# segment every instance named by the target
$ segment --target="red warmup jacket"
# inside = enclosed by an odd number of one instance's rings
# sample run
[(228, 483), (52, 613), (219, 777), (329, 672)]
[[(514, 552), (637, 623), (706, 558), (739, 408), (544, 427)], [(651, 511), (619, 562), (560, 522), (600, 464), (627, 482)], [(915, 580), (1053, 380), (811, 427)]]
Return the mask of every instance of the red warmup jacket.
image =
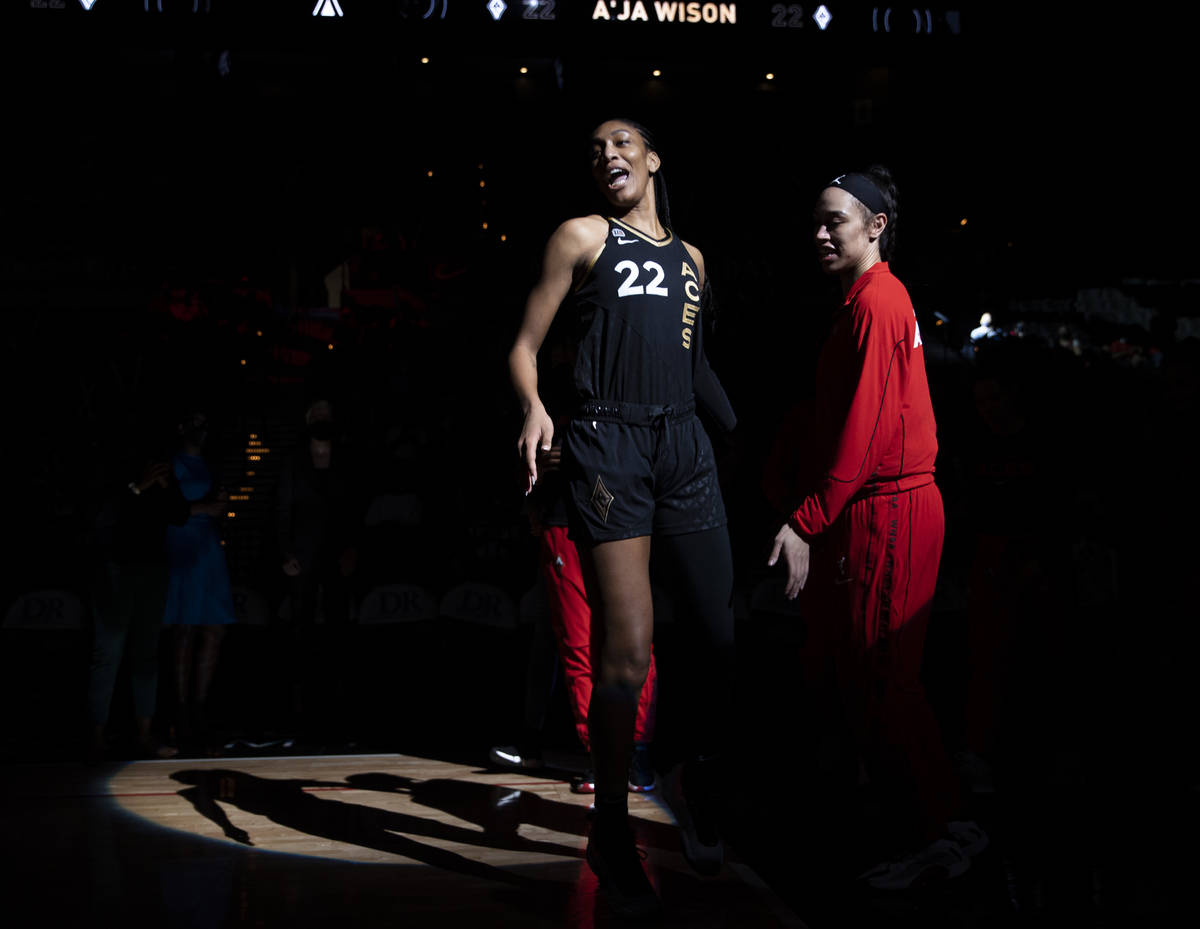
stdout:
[(891, 273), (886, 262), (876, 263), (852, 285), (819, 358), (816, 381), (816, 404), (810, 453), (817, 464), (787, 522), (808, 542), (829, 528), (851, 501), (878, 494), (905, 491), (932, 482), (937, 449), (936, 426), (929, 394), (921, 337), (911, 300), (903, 284)]

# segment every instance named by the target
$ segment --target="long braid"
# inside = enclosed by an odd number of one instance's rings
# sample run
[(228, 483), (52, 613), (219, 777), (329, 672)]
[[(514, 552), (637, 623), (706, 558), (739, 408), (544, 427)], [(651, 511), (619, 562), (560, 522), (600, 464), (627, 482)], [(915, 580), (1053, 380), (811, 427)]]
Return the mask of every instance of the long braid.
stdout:
[(656, 208), (660, 223), (667, 229), (671, 229), (671, 222), (667, 189), (661, 166), (654, 176), (654, 184)]

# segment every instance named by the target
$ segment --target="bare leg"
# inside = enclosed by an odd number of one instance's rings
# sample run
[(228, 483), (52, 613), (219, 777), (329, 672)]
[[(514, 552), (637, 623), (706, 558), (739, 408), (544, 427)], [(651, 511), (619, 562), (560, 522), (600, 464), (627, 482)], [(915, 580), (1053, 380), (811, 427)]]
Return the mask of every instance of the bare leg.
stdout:
[(627, 807), (628, 773), (639, 696), (649, 667), (653, 635), (653, 612), (649, 573), (650, 537), (606, 542), (580, 551), (589, 601), (593, 604), (592, 645), (594, 685), (587, 718), (596, 783), (597, 811), (610, 804), (623, 812)]
[(604, 543), (580, 551), (589, 601), (592, 605), (592, 666), (595, 680), (589, 707), (588, 726), (596, 784), (595, 819), (589, 836), (587, 859), (612, 907), (621, 915), (644, 916), (658, 911), (660, 904), (642, 868), (628, 820), (628, 776), (639, 697), (649, 666), (653, 633), (653, 614), (649, 575), (650, 537), (635, 538)]

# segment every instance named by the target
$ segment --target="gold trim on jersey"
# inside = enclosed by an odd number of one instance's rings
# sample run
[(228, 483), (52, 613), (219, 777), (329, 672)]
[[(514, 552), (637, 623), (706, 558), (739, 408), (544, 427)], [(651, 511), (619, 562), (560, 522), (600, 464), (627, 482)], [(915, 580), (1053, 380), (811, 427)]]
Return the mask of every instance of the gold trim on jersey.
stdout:
[(671, 243), (674, 239), (673, 232), (668, 228), (667, 235), (662, 239), (655, 239), (628, 224), (614, 217), (608, 217), (609, 221), (618, 225), (632, 234), (657, 247), (662, 247)]
[(573, 292), (578, 292), (590, 278), (593, 269), (596, 263), (608, 244), (606, 235), (605, 241), (600, 246), (591, 259), (584, 271), (580, 276), (578, 282), (572, 287)]

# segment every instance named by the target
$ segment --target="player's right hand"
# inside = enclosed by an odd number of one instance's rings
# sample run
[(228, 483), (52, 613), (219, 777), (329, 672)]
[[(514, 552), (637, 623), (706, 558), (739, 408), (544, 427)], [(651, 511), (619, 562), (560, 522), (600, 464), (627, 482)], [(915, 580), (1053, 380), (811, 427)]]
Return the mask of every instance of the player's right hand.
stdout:
[(524, 464), (526, 485), (524, 493), (528, 496), (536, 483), (538, 471), (537, 458), (540, 453), (548, 453), (552, 446), (554, 431), (553, 423), (543, 406), (539, 404), (530, 407), (526, 415), (522, 432), (518, 441), (518, 452)]
[(561, 440), (554, 443), (548, 451), (544, 449), (539, 451), (537, 457), (537, 463), (541, 474), (545, 475), (559, 469), (561, 463), (562, 445)]

